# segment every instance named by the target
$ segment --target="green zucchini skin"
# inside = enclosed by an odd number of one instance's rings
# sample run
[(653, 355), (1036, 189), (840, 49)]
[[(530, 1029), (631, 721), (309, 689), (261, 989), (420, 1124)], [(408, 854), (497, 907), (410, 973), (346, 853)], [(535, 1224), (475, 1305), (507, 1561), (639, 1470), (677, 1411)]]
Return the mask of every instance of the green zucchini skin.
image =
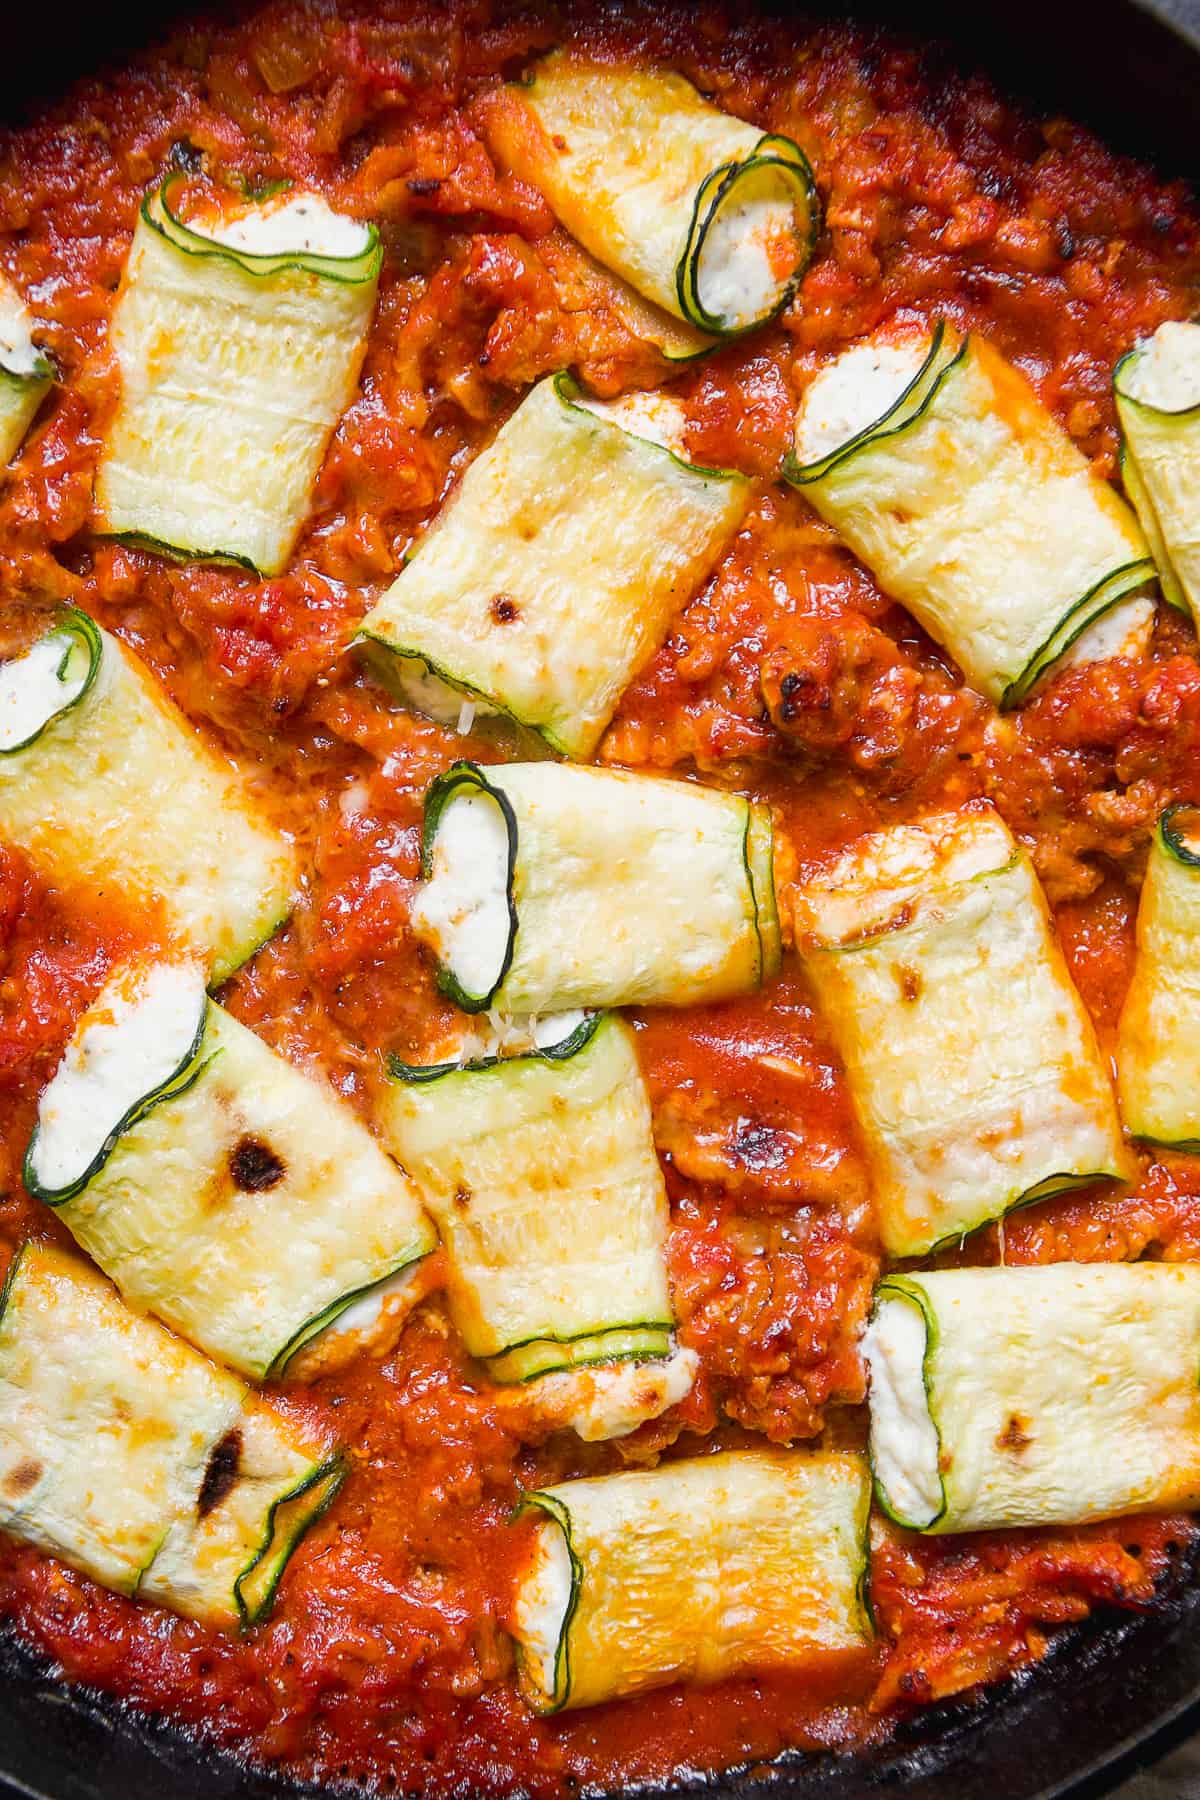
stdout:
[[(681, 313), (691, 325), (729, 343), (774, 321), (790, 304), (814, 254), (822, 223), (822, 211), (811, 164), (798, 144), (784, 135), (763, 136), (751, 157), (722, 165), (709, 174), (696, 193), (686, 245), (676, 271), (676, 290)], [(796, 268), (770, 311), (741, 327), (732, 327), (723, 319), (706, 311), (699, 297), (699, 264), (708, 235), (724, 202), (746, 178), (767, 167), (786, 171), (793, 181), (798, 205), (805, 209), (807, 225)]]
[(870, 1322), (874, 1322), (883, 1303), (889, 1300), (899, 1300), (916, 1307), (923, 1319), (925, 1327), (925, 1345), (922, 1361), (922, 1378), (930, 1421), (936, 1435), (938, 1445), (940, 1506), (931, 1520), (924, 1524), (900, 1515), (889, 1504), (886, 1488), (878, 1473), (868, 1439), (868, 1454), (875, 1505), (892, 1523), (905, 1530), (930, 1531), (946, 1516), (948, 1499), (944, 1474), (940, 1471), (942, 1436), (932, 1397), (932, 1369), (938, 1334), (937, 1318), (922, 1289), (898, 1272), (886, 1276), (877, 1287), (873, 1298)]
[(555, 1044), (530, 1050), (511, 1057), (496, 1055), (465, 1061), (448, 1061), (432, 1064), (410, 1064), (392, 1052), (385, 1060), (390, 1078), (406, 1084), (427, 1085), (452, 1075), (511, 1067), (522, 1062), (552, 1063), (569, 1061), (591, 1041), (607, 1016), (602, 1012), (597, 1012), (585, 1018), (568, 1037)]
[(303, 252), (257, 254), (218, 243), (186, 226), (176, 210), (177, 195), (190, 179), (185, 171), (173, 171), (144, 197), (140, 210), (143, 221), (178, 251), (197, 258), (214, 258), (231, 262), (248, 275), (266, 279), (287, 270), (299, 270), (351, 286), (376, 279), (382, 266), (382, 243), (377, 225), (368, 224), (368, 241), (361, 252), (350, 258), (327, 257)]
[[(88, 667), (83, 684), (78, 693), (58, 708), (32, 733), (19, 743), (0, 748), (0, 756), (9, 756), (28, 749), (57, 721), (63, 718), (83, 702), (95, 683), (102, 656), (102, 641), (94, 621), (85, 613), (75, 607), (66, 607), (48, 635), (58, 632), (67, 634), (83, 648), (88, 657)], [(74, 646), (65, 652), (58, 674), (60, 681), (64, 676)]]
[[(303, 1480), (273, 1503), (268, 1512), (263, 1538), (257, 1553), (235, 1581), (233, 1593), (239, 1621), (239, 1631), (244, 1637), (272, 1614), (279, 1585), (295, 1551), (310, 1529), (324, 1517), (340, 1493), (351, 1471), (351, 1460), (344, 1450), (336, 1450)], [(276, 1522), (281, 1508), (315, 1491), (317, 1495), (316, 1504), (301, 1514), (294, 1528), (279, 1546), (275, 1548)], [(247, 1586), (274, 1548), (273, 1564), (262, 1594), (253, 1599), (246, 1594)]]
[(800, 464), (791, 449), (785, 455), (781, 472), (790, 485), (802, 488), (821, 479), (868, 444), (877, 444), (900, 434), (924, 414), (954, 367), (966, 356), (968, 341), (965, 337), (955, 352), (946, 345), (947, 322), (940, 318), (936, 323), (925, 361), (904, 390), (886, 411), (843, 443), (812, 463)]
[(436, 974), (437, 987), (465, 1013), (475, 1014), (488, 1010), (500, 990), (511, 966), (515, 949), (518, 919), (514, 896), (514, 880), (518, 843), (518, 831), (514, 809), (506, 795), (488, 781), (482, 768), (470, 761), (458, 761), (433, 781), (426, 797), (421, 850), (421, 877), (427, 881), (432, 875), (435, 844), (442, 816), (450, 801), (465, 791), (488, 795), (498, 806), (505, 823), (508, 846), (507, 899), (509, 924), (507, 943), (497, 979), (485, 994), (468, 994), (450, 970), (439, 962)]

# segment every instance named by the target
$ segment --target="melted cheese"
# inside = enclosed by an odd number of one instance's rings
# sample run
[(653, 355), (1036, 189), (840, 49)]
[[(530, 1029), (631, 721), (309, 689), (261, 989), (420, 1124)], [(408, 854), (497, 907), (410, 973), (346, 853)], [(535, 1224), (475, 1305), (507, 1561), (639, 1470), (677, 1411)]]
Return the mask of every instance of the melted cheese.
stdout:
[(619, 1363), (546, 1375), (530, 1385), (528, 1401), (535, 1418), (543, 1426), (570, 1428), (584, 1441), (603, 1441), (625, 1437), (649, 1420), (658, 1417), (690, 1393), (699, 1365), (695, 1351), (677, 1348), (663, 1361)]
[(1176, 412), (1200, 405), (1200, 324), (1167, 321), (1160, 325), (1150, 339), (1140, 346), (1125, 383), (1125, 390), (1133, 399), (1158, 410)]
[(211, 238), (214, 242), (257, 255), (277, 255), (292, 252), (342, 259), (357, 257), (368, 245), (369, 233), (366, 224), (334, 212), (320, 195), (308, 192), (298, 195), (290, 195), (231, 214), (201, 216), (187, 220), (189, 228)]
[(868, 342), (851, 348), (820, 370), (805, 391), (796, 417), (794, 450), (800, 464), (816, 463), (883, 418), (897, 402), (923, 366), (930, 348), (928, 336), (902, 344)]
[(513, 1598), (512, 1629), (519, 1643), (523, 1669), (535, 1688), (552, 1694), (556, 1684), (556, 1663), (572, 1595), (572, 1572), (569, 1545), (558, 1520), (549, 1517), (536, 1530), (529, 1563)]
[(930, 1416), (924, 1382), (926, 1324), (920, 1308), (904, 1298), (882, 1299), (863, 1339), (862, 1351), (870, 1373), (871, 1461), (890, 1508), (907, 1523), (920, 1526), (931, 1524), (941, 1509), (942, 1495), (938, 1464), (939, 1448), (936, 1428)]
[(495, 799), (484, 793), (469, 793), (453, 800), (443, 812), (434, 847), (431, 873), (413, 905), (413, 929), (435, 949), (439, 959), (467, 994), (488, 994), (498, 980), (508, 945), (510, 922), (508, 899), (509, 843), (504, 815)]
[(711, 220), (698, 258), (697, 277), (698, 298), (705, 313), (723, 321), (726, 330), (741, 331), (770, 316), (794, 273), (796, 260), (796, 223), (794, 189), (779, 170), (768, 169), (735, 183)]
[(43, 373), (44, 360), (33, 340), (34, 320), (18, 294), (9, 282), (0, 276), (0, 369), (25, 380)]

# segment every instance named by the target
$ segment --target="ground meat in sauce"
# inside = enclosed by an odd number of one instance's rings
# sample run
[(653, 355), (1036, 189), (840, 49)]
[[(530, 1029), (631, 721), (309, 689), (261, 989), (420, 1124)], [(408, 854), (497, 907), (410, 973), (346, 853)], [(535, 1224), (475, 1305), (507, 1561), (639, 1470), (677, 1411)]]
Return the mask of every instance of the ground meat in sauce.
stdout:
[[(308, 879), (300, 911), (222, 996), (234, 1014), (367, 1111), (382, 1049), (412, 1056), (444, 1035), (450, 1016), (408, 929), (423, 787), (455, 755), (495, 756), (486, 738), (458, 735), (395, 710), (340, 648), (465, 465), (536, 377), (568, 365), (601, 395), (666, 378), (534, 192), (495, 169), (479, 134), (481, 94), (561, 34), (550, 5), (357, 3), (328, 14), (281, 0), (230, 26), (198, 21), (107, 85), (91, 85), (0, 146), (0, 261), (30, 298), (65, 377), (0, 495), (0, 648), (20, 642), (40, 608), (74, 598), (151, 664), (189, 715), (250, 767), (299, 839)], [(701, 1377), (683, 1406), (618, 1445), (518, 1441), (436, 1305), (426, 1302), (386, 1360), (366, 1359), (281, 1402), (332, 1425), (355, 1452), (354, 1478), (292, 1562), (273, 1621), (241, 1643), (122, 1600), (23, 1547), (0, 1547), (0, 1611), (72, 1677), (167, 1714), (256, 1759), (394, 1789), (561, 1792), (569, 1782), (614, 1782), (880, 1736), (897, 1712), (1035, 1661), (1052, 1630), (1102, 1603), (1145, 1606), (1189, 1525), (1177, 1519), (931, 1543), (882, 1532), (872, 1562), (880, 1650), (697, 1695), (669, 1691), (560, 1721), (534, 1721), (514, 1694), (504, 1611), (519, 1538), (507, 1518), (520, 1487), (725, 1443), (862, 1441), (862, 1374), (854, 1344), (878, 1263), (866, 1179), (842, 1074), (791, 960), (760, 997), (636, 1021), (674, 1213), (670, 1255), (684, 1338), (699, 1352)], [(1137, 337), (1193, 308), (1200, 253), (1183, 197), (1061, 120), (1039, 126), (887, 37), (757, 24), (744, 9), (579, 3), (570, 28), (601, 55), (668, 62), (733, 111), (797, 138), (815, 162), (828, 224), (796, 301), (777, 324), (675, 376), (693, 457), (758, 477), (754, 507), (732, 548), (623, 701), (600, 756), (623, 767), (694, 769), (772, 802), (798, 877), (863, 830), (985, 793), (1034, 852), (1077, 981), (1107, 1043), (1128, 981), (1135, 900), (1151, 821), (1166, 798), (1191, 794), (1200, 742), (1200, 675), (1189, 630), (1164, 616), (1145, 660), (1086, 667), (1056, 679), (1017, 717), (999, 720), (775, 474), (802, 382), (839, 347), (899, 314), (981, 329), (1023, 369), (1102, 475), (1116, 471), (1110, 366)], [(114, 386), (105, 329), (141, 192), (165, 165), (304, 182), (381, 227), (387, 259), (361, 393), (336, 432), (293, 565), (278, 579), (177, 564), (88, 537), (92, 469)], [(0, 851), (0, 1231), (6, 1244), (62, 1231), (19, 1187), (19, 1159), (37, 1098), (76, 1017), (141, 931), (111, 894), (73, 911), (14, 853)], [(974, 1260), (1200, 1256), (1200, 1173), (1172, 1158), (1123, 1195), (1103, 1188), (1031, 1209), (967, 1245)]]

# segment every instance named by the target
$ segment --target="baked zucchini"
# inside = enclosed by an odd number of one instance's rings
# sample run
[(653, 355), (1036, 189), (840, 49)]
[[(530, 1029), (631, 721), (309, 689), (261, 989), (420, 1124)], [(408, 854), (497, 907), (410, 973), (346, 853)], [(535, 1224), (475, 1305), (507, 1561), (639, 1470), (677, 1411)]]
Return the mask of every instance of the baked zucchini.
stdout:
[(15, 455), (55, 378), (53, 362), (32, 342), (34, 321), (12, 285), (0, 275), (0, 465), (7, 465)]
[(592, 754), (625, 688), (662, 643), (673, 616), (703, 581), (743, 519), (750, 486), (739, 474), (695, 468), (681, 458), (682, 412), (669, 395), (635, 395), (611, 404), (588, 400), (569, 377), (560, 374), (537, 384), (466, 476), (391, 588), (365, 618), (358, 634), (380, 674), (408, 704), (448, 723), (458, 720), (463, 709), (505, 714), (565, 755), (584, 759)]
[(438, 958), (438, 984), (463, 1010), (530, 1014), (626, 1004), (690, 1004), (753, 989), (779, 969), (780, 941), (773, 878), (773, 836), (766, 807), (690, 783), (543, 762), (487, 768), (460, 761), (436, 779), (426, 794), (421, 887), (412, 911), (413, 927)]
[(324, 1086), (297, 1070), (206, 996), (202, 971), (194, 964), (155, 962), (121, 967), (80, 1019), (55, 1076), (43, 1092), (24, 1166), (26, 1188), (49, 1204), (136, 1310), (153, 1313), (214, 1357), (255, 1380), (281, 1375), (293, 1357), (320, 1338), (327, 1353), (343, 1316), (358, 1298), (409, 1270), (437, 1244), (414, 1188), (345, 1105)]
[(1168, 322), (1117, 362), (1113, 378), (1115, 402), (1123, 437), (1122, 472), (1126, 490), (1135, 507), (1156, 561), (1164, 598), (1200, 623), (1200, 324)]
[(14, 1257), (0, 1303), (0, 1525), (7, 1533), (64, 1560), (120, 1594), (149, 1598), (212, 1627), (249, 1627), (267, 1614), (284, 1567), (304, 1531), (328, 1506), (344, 1479), (344, 1460), (317, 1434), (286, 1419), (262, 1398), (155, 1323), (127, 1310), (107, 1282), (79, 1260), (52, 1247), (29, 1243)]
[(820, 223), (820, 209), (809, 161), (792, 139), (768, 134), (706, 103), (685, 78), (670, 72), (612, 68), (556, 53), (539, 60), (527, 81), (507, 87), (491, 104), (486, 127), (492, 148), (518, 177), (540, 188), (558, 218), (588, 251), (654, 303), (704, 332), (727, 337), (769, 322), (788, 303), (811, 257)]
[(0, 666), (0, 834), (24, 849), (56, 882), (89, 896), (115, 886), (132, 902), (165, 909), (168, 923), (185, 944), (206, 960), (213, 985), (225, 979), (279, 928), (290, 912), (298, 874), (292, 849), (268, 823), (231, 765), (208, 748), (144, 668), (119, 643), (74, 608), (26, 654)]
[(1193, 1510), (1200, 1504), (1200, 1267), (1178, 1264), (1062, 1264), (1034, 1267), (973, 1269), (888, 1275), (880, 1285), (863, 1347), (870, 1373), (871, 1453), (877, 1499), (889, 1516), (904, 1527), (935, 1533), (1081, 1523), (1141, 1511)]
[(1137, 917), (1137, 956), (1119, 1027), (1117, 1059), (1119, 1100), (1125, 1127), (1131, 1136), (1180, 1151), (1200, 1152), (1200, 806), (1177, 802), (1162, 813), (1152, 841)]
[(97, 530), (186, 558), (229, 560), (270, 576), (284, 569), (306, 516), (310, 496), (332, 429), (354, 396), (374, 306), (382, 255), (377, 229), (332, 213), (318, 195), (277, 194), (263, 202), (203, 213), (185, 223), (179, 212), (189, 178), (172, 173), (143, 200), (110, 332), (121, 378), (121, 401), (107, 430), (95, 490)]
[(867, 1602), (869, 1475), (864, 1458), (849, 1453), (746, 1451), (673, 1462), (653, 1469), (572, 1481), (526, 1494), (517, 1515), (542, 1514), (510, 1609), (522, 1690), (529, 1703), (542, 1713), (593, 1705), (676, 1681), (709, 1683), (752, 1671), (776, 1670), (811, 1660), (814, 1650), (852, 1650), (870, 1643), (871, 1627)]
[(1129, 1170), (1111, 1087), (1088, 1016), (1071, 981), (1030, 862), (991, 808), (978, 807), (865, 836), (796, 898), (797, 942), (843, 1060), (873, 1169), (882, 1242), (894, 1257), (920, 1256), (1027, 1202)]
[(865, 343), (845, 352), (809, 385), (796, 418), (794, 453), (785, 472), (880, 582), (956, 660), (970, 685), (1003, 708), (1021, 702), (1053, 665), (1142, 652), (1152, 628), (1155, 602), (1145, 590), (1156, 571), (1131, 508), (1099, 478), (1020, 374), (981, 337), (960, 338), (941, 323), (932, 334), (903, 344)]
[[(630, 1029), (615, 1015), (562, 1021), (563, 1036), (519, 1055), (419, 1068), (394, 1059), (382, 1119), (391, 1147), (418, 1184), (441, 1233), (449, 1264), (446, 1292), (451, 1315), (469, 1350), (498, 1382), (527, 1383), (561, 1372), (671, 1357), (674, 1322), (664, 1258), (669, 1206), (654, 1145), (649, 1104)], [(675, 1379), (645, 1389), (645, 1404), (612, 1420), (592, 1383), (556, 1384), (547, 1400), (585, 1435), (621, 1435), (680, 1396)]]

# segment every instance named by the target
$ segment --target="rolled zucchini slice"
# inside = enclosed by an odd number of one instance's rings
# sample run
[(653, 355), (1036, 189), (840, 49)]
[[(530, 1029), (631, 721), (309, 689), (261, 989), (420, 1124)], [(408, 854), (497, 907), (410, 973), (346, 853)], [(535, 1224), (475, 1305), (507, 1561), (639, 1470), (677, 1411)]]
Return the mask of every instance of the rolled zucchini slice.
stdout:
[(264, 202), (181, 217), (188, 177), (175, 173), (145, 196), (110, 331), (121, 377), (121, 400), (106, 434), (95, 490), (97, 530), (180, 556), (231, 561), (272, 576), (284, 569), (304, 520), (330, 434), (355, 393), (375, 301), (382, 254), (376, 228), (334, 214), (317, 194), (277, 194)]
[(635, 395), (611, 404), (588, 400), (570, 378), (560, 374), (537, 385), (464, 477), (456, 493), (383, 599), (367, 614), (358, 634), (383, 678), (413, 707), (452, 724), (469, 711), (505, 714), (565, 755), (586, 759), (594, 750), (626, 686), (660, 646), (675, 613), (705, 579), (745, 515), (750, 484), (737, 474), (694, 467), (681, 456), (683, 414), (669, 395)]
[(685, 782), (541, 762), (484, 769), (463, 761), (437, 778), (426, 795), (421, 886), (412, 911), (413, 927), (437, 956), (439, 985), (463, 1010), (530, 1014), (630, 1004), (684, 1005), (752, 990), (779, 969), (780, 941), (773, 875), (773, 838), (769, 811), (760, 804)]
[(542, 1514), (510, 1609), (522, 1690), (530, 1704), (542, 1713), (593, 1705), (676, 1681), (710, 1683), (752, 1671), (780, 1670), (811, 1659), (814, 1651), (851, 1651), (869, 1645), (872, 1629), (866, 1600), (869, 1475), (864, 1458), (852, 1454), (748, 1452), (663, 1464), (655, 1469), (572, 1481), (525, 1495), (520, 1514)]
[(1191, 1510), (1200, 1503), (1200, 1269), (1190, 1265), (1141, 1263), (974, 1269), (890, 1275), (880, 1284), (863, 1348), (870, 1372), (871, 1454), (877, 1499), (891, 1517), (905, 1527), (935, 1533), (1045, 1525), (1069, 1525), (1148, 1510)]
[(12, 285), (0, 275), (0, 465), (7, 465), (15, 455), (55, 378), (55, 368), (48, 356), (35, 345), (33, 338), (34, 320)]
[(77, 1259), (49, 1246), (27, 1244), (14, 1258), (0, 1304), (0, 1527), (123, 1594), (147, 1598), (219, 1629), (250, 1626), (266, 1615), (285, 1565), (304, 1532), (330, 1503), (345, 1476), (344, 1460), (318, 1433), (287, 1420), (267, 1402), (154, 1322), (128, 1311), (103, 1277)]
[(1156, 575), (1149, 549), (1131, 509), (1091, 468), (1018, 371), (980, 337), (960, 338), (940, 323), (931, 335), (899, 344), (868, 342), (844, 352), (809, 385), (797, 415), (793, 455), (785, 472), (881, 583), (956, 660), (970, 685), (1003, 708), (1019, 704), (1054, 665), (1141, 653), (1153, 627), (1154, 601), (1144, 590)]
[[(560, 1037), (522, 1054), (420, 1068), (393, 1059), (382, 1119), (393, 1150), (416, 1180), (442, 1236), (449, 1264), (446, 1292), (450, 1313), (468, 1348), (500, 1383), (532, 1383), (586, 1369), (607, 1369), (612, 1380), (558, 1380), (540, 1397), (551, 1414), (588, 1436), (622, 1435), (669, 1405), (691, 1386), (695, 1360), (680, 1353), (671, 1367), (674, 1321), (664, 1257), (669, 1207), (653, 1140), (650, 1108), (630, 1029), (614, 1014), (562, 1020)], [(661, 1364), (648, 1380), (628, 1381), (613, 1364)]]
[(612, 68), (557, 53), (541, 59), (526, 82), (509, 86), (491, 105), (487, 129), (492, 148), (517, 175), (540, 189), (560, 221), (588, 251), (648, 299), (701, 331), (727, 337), (765, 324), (787, 305), (812, 256), (821, 212), (811, 169), (800, 147), (786, 137), (772, 136), (707, 104), (684, 78), (670, 72)]
[(1025, 1203), (1104, 1177), (1130, 1173), (1111, 1086), (1087, 1012), (1074, 988), (1029, 860), (991, 809), (979, 807), (874, 834), (859, 841), (796, 899), (797, 942), (841, 1055), (874, 1172), (876, 1204), (884, 1247), (895, 1257), (920, 1256)]
[(54, 882), (85, 895), (116, 889), (134, 905), (165, 908), (169, 927), (207, 963), (213, 985), (225, 979), (278, 929), (291, 911), (297, 880), (294, 852), (266, 819), (231, 765), (211, 751), (140, 664), (86, 615), (73, 609), (24, 655), (0, 665), (0, 835), (23, 848)]
[(1200, 1152), (1200, 807), (1180, 802), (1164, 810), (1153, 837), (1137, 916), (1137, 956), (1118, 1031), (1118, 1091), (1124, 1126), (1133, 1137), (1181, 1151)]
[(1122, 473), (1127, 493), (1135, 506), (1155, 559), (1165, 599), (1200, 623), (1200, 324), (1168, 322), (1119, 361), (1112, 376), (1116, 406), (1123, 437)]
[(415, 1188), (345, 1105), (320, 1084), (288, 1063), (205, 995), (203, 972), (194, 964), (154, 962), (120, 968), (79, 1022), (55, 1075), (43, 1092), (24, 1167), (25, 1186), (50, 1205), (135, 1310), (152, 1313), (213, 1356), (255, 1380), (279, 1375), (319, 1340), (327, 1358), (345, 1315), (364, 1296), (408, 1273), (437, 1243)]

